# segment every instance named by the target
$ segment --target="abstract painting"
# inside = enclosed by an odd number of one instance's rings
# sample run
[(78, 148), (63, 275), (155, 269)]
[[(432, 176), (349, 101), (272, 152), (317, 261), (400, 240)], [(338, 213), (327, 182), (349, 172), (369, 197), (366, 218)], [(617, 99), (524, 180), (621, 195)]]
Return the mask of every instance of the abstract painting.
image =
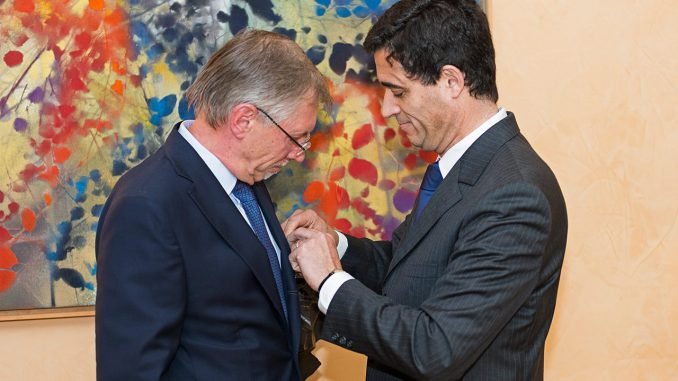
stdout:
[(174, 122), (194, 117), (183, 94), (211, 53), (244, 27), (272, 30), (294, 39), (329, 80), (335, 106), (318, 120), (310, 152), (303, 164), (291, 165), (268, 182), (281, 220), (298, 208), (314, 208), (339, 230), (358, 236), (387, 240), (413, 206), (424, 165), (435, 160), (437, 155), (413, 149), (403, 134), (380, 114), (380, 100), (383, 90), (375, 82), (373, 61), (360, 45), (371, 25), (395, 0), (174, 0), (0, 0), (0, 193), (0, 310), (12, 310), (94, 305), (96, 288), (95, 235), (99, 213), (117, 179), (160, 147)]

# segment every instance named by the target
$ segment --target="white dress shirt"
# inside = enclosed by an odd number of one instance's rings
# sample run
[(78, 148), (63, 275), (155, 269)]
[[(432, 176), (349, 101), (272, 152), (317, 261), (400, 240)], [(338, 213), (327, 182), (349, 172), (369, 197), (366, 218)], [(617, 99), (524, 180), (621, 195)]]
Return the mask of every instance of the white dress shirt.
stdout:
[[(221, 161), (201, 144), (190, 132), (190, 128), (194, 121), (192, 120), (187, 120), (182, 122), (179, 128), (179, 133), (192, 147), (205, 163), (221, 185), (224, 190), (233, 202), (240, 213), (250, 227), (252, 226), (239, 199), (233, 194), (233, 190), (236, 185), (237, 179)], [(280, 264), (280, 250), (262, 214), (268, 235), (275, 250)]]
[[(439, 158), (439, 166), (443, 179), (446, 177), (454, 166), (473, 143), (489, 129), (507, 116), (506, 110), (502, 107), (496, 113), (468, 135), (454, 145)], [(320, 291), (318, 305), (321, 312), (326, 313), (332, 299), (340, 287), (344, 283), (349, 280), (354, 278), (348, 273), (341, 271), (334, 274), (327, 279)], [(337, 231), (339, 237), (339, 241), (337, 245), (337, 250), (340, 258), (342, 258), (348, 247), (347, 238), (341, 233)]]

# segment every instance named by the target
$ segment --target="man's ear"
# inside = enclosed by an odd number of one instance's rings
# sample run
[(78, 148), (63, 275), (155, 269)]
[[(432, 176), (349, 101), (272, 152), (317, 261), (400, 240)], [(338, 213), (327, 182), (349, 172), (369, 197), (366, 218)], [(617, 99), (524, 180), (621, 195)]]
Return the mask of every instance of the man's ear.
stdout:
[(439, 82), (440, 84), (450, 90), (453, 98), (457, 98), (463, 91), (465, 87), (465, 77), (464, 73), (459, 70), (456, 66), (450, 65), (446, 65), (442, 67)]
[(234, 136), (238, 139), (242, 139), (251, 131), (254, 126), (253, 122), (257, 118), (258, 112), (254, 105), (248, 103), (236, 104), (233, 108), (232, 108), (228, 119), (229, 121), (228, 126), (231, 130)]

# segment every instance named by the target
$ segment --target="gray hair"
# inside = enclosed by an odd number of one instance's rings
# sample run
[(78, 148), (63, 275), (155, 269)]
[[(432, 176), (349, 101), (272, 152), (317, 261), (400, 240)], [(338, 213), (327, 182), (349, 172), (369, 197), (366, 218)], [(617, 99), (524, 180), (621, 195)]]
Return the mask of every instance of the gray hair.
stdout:
[(242, 103), (251, 103), (261, 108), (277, 120), (287, 120), (302, 102), (311, 99), (322, 104), (326, 110), (331, 102), (326, 80), (296, 43), (285, 36), (275, 33), (261, 30), (247, 29), (237, 34), (211, 56), (208, 62), (201, 70), (193, 84), (188, 89), (186, 95), (189, 104), (193, 106), (196, 114), (204, 112), (207, 121), (213, 128), (226, 121), (228, 115), (233, 107)]

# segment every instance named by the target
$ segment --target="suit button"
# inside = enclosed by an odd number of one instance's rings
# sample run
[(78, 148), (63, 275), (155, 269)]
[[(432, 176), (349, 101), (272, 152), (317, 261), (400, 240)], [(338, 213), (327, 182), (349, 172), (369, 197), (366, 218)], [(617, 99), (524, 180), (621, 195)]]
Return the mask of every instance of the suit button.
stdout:
[(347, 340), (346, 337), (343, 336), (339, 338), (338, 343), (343, 346), (346, 345)]
[(349, 349), (353, 347), (353, 342), (352, 340), (348, 340), (346, 344), (346, 348), (350, 348)]
[(330, 339), (334, 342), (335, 342), (339, 339), (340, 335), (339, 334), (335, 332), (336, 333), (333, 333)]

